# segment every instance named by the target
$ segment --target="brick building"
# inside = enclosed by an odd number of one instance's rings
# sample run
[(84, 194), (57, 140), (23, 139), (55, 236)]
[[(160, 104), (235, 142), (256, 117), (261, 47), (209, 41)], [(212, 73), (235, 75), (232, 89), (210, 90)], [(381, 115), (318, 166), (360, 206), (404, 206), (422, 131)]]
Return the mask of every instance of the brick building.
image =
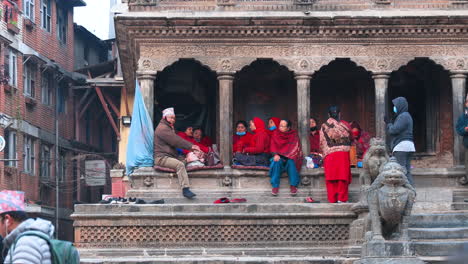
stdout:
[[(0, 92), (0, 134), (6, 139), (6, 147), (0, 154), (0, 159), (5, 159), (0, 164), (0, 189), (11, 189), (25, 191), (27, 201), (31, 205), (29, 210), (44, 218), (54, 219), (55, 207), (59, 207), (60, 227), (59, 236), (72, 240), (72, 223), (69, 218), (75, 202), (88, 202), (98, 200), (101, 193), (108, 192), (106, 185), (90, 187), (86, 184), (85, 159), (99, 159), (106, 160), (108, 169), (113, 159), (112, 143), (115, 139), (105, 134), (113, 131), (101, 127), (99, 105), (95, 104), (78, 113), (79, 107), (86, 103), (81, 94), (74, 91), (72, 85), (86, 82), (86, 75), (74, 72), (74, 38), (73, 7), (86, 6), (83, 0), (3, 0), (0, 4), (1, 15), (0, 30), (0, 60), (2, 81)], [(55, 197), (56, 177), (59, 177), (59, 203), (57, 206)], [(58, 148), (56, 142), (56, 119), (58, 126)]]

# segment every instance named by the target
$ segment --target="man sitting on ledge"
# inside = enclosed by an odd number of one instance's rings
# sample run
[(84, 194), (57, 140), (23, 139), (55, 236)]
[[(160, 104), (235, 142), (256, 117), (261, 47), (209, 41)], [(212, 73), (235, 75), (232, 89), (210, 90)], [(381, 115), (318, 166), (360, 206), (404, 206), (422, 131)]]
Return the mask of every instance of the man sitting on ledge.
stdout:
[(176, 120), (175, 113), (173, 108), (168, 108), (163, 111), (163, 117), (155, 130), (154, 141), (154, 157), (155, 165), (162, 167), (170, 168), (176, 170), (179, 182), (183, 191), (183, 196), (190, 199), (197, 195), (189, 190), (190, 186), (187, 171), (183, 162), (177, 159), (177, 148), (184, 149), (201, 150), (198, 146), (181, 138), (175, 133), (174, 126)]

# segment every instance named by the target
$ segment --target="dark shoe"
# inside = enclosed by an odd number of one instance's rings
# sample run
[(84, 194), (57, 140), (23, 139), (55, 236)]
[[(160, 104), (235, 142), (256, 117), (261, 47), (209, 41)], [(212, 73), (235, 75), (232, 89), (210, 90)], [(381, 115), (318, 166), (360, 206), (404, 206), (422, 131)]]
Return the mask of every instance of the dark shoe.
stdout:
[(229, 203), (230, 203), (230, 200), (226, 197), (224, 197), (219, 199), (215, 201), (214, 200), (214, 204)]
[(129, 197), (128, 200), (129, 204), (135, 204), (137, 200), (137, 198), (135, 198)]
[(165, 200), (163, 199), (159, 199), (161, 200), (155, 200), (148, 203), (150, 204), (164, 204), (165, 202)]
[(186, 188), (183, 188), (183, 193), (182, 191), (183, 196), (189, 199), (191, 199), (195, 197), (197, 195), (190, 191), (190, 190), (187, 186)]
[(135, 204), (146, 204), (146, 202), (145, 201), (141, 199), (137, 199), (135, 202)]
[(297, 187), (295, 186), (290, 186), (290, 193), (292, 196), (296, 196), (298, 191)]
[(102, 200), (97, 203), (101, 204), (110, 204), (111, 203), (111, 199), (105, 199), (107, 200)]
[(279, 188), (272, 188), (272, 194), (273, 196), (277, 196), (279, 192)]

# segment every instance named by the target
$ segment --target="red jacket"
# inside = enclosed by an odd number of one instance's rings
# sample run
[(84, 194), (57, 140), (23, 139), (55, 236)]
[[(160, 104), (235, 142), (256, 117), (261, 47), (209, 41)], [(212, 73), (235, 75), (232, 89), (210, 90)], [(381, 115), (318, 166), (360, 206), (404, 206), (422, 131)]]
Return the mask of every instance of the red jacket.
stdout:
[(313, 153), (320, 153), (320, 134), (318, 130), (317, 130), (315, 134), (313, 136), (312, 131), (309, 135), (310, 145), (310, 152)]
[[(203, 152), (207, 153), (209, 152), (209, 148), (198, 142), (192, 137), (188, 136), (185, 132), (178, 132), (177, 135), (189, 142), (196, 145), (200, 147), (200, 148)], [(183, 150), (184, 155), (185, 154), (187, 154), (192, 151), (190, 150)]]
[(245, 147), (249, 147), (251, 141), (253, 136), (254, 135), (248, 132), (244, 135), (242, 136), (236, 135), (238, 134), (233, 135), (233, 152), (242, 152), (242, 151)]
[(254, 116), (253, 121), (256, 127), (256, 129), (251, 139), (250, 146), (245, 148), (244, 149), (244, 153), (253, 154), (271, 153), (270, 152), (270, 137), (266, 130), (265, 129), (265, 125), (264, 121), (259, 118), (255, 117)]

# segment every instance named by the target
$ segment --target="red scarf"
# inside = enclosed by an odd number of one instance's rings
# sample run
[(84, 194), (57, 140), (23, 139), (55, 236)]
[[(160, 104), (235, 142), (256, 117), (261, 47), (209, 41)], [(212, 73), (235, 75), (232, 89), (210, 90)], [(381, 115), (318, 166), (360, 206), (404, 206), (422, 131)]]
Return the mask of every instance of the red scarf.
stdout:
[(302, 165), (303, 155), (299, 138), (297, 131), (293, 130), (286, 132), (282, 132), (278, 129), (273, 132), (270, 143), (270, 151), (277, 154), (293, 160), (299, 172)]

